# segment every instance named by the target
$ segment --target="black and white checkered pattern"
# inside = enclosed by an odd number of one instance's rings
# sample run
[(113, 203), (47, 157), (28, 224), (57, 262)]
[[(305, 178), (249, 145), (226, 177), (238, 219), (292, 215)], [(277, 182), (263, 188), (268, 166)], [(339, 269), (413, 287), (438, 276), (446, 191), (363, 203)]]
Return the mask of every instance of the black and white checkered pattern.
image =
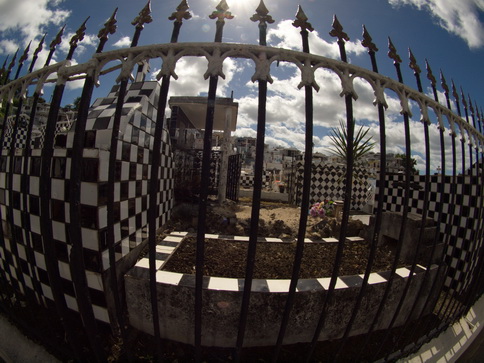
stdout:
[[(428, 216), (436, 221), (441, 220), (439, 240), (446, 244), (446, 261), (448, 268), (447, 278), (445, 282), (446, 286), (454, 290), (460, 291), (470, 280), (466, 278), (473, 267), (477, 260), (472, 258), (473, 251), (478, 251), (484, 242), (475, 232), (478, 228), (479, 220), (479, 210), (483, 204), (483, 198), (478, 189), (482, 187), (480, 181), (474, 176), (457, 176), (456, 184), (451, 176), (445, 176), (445, 183), (441, 185), (440, 176), (434, 174), (430, 179), (430, 190), (428, 210)], [(404, 203), (404, 175), (400, 174), (387, 175), (385, 185), (383, 210), (398, 212), (402, 212)], [(409, 202), (410, 213), (423, 214), (425, 187), (425, 175), (415, 175), (411, 181), (411, 190)], [(452, 188), (456, 188), (456, 196), (455, 201), (452, 205)], [(377, 185), (377, 195), (381, 188)]]
[[(9, 282), (22, 293), (34, 295), (39, 302), (47, 303), (53, 299), (47, 272), (43, 248), (43, 243), (54, 243), (56, 251), (67, 304), (70, 309), (78, 310), (69, 267), (70, 246), (68, 225), (70, 221), (69, 210), (69, 192), (72, 144), (74, 137), (74, 128), (69, 124), (59, 124), (57, 128), (52, 166), (52, 180), (51, 216), (54, 241), (43, 241), (40, 226), (40, 209), (39, 180), (41, 168), (41, 149), (35, 147), (30, 153), (26, 172), (28, 179), (28, 193), (25, 204), (20, 188), (24, 156), (15, 156), (12, 171), (8, 170), (9, 162), (8, 150), (3, 149), (0, 167), (0, 205), (4, 228), (4, 244), (0, 244), (0, 262)], [(159, 85), (155, 82), (131, 83), (126, 96), (122, 114), (115, 169), (115, 223), (114, 228), (116, 261), (126, 256), (148, 236), (148, 226), (149, 182), (155, 125), (156, 107), (159, 96)], [(105, 294), (108, 288), (103, 279), (103, 273), (109, 266), (107, 243), (107, 210), (106, 189), (108, 185), (110, 143), (117, 97), (116, 85), (107, 97), (96, 100), (91, 109), (87, 120), (85, 144), (81, 177), (81, 225), (84, 261), (88, 285), (95, 316), (99, 321), (110, 322)], [(159, 207), (156, 229), (169, 219), (173, 203), (174, 175), (174, 162), (168, 135), (164, 131), (157, 201)], [(6, 183), (8, 171), (13, 172), (13, 199), (10, 199)], [(8, 225), (7, 206), (13, 207), (13, 226)], [(42, 146), (42, 138), (37, 138), (36, 146)], [(24, 285), (20, 281), (18, 272), (23, 274)]]
[[(343, 200), (345, 189), (346, 171), (345, 167), (341, 166), (317, 164), (313, 164), (311, 176), (310, 203), (314, 203), (326, 200)], [(352, 199), (351, 208), (354, 210), (361, 210), (368, 202), (369, 197), (373, 195), (370, 185), (368, 174), (363, 169), (355, 168), (353, 175)], [(302, 187), (304, 175), (304, 163), (299, 163), (295, 166), (296, 172), (295, 178), (296, 182), (296, 187), (294, 190), (297, 195), (297, 200), (301, 200), (302, 196)]]

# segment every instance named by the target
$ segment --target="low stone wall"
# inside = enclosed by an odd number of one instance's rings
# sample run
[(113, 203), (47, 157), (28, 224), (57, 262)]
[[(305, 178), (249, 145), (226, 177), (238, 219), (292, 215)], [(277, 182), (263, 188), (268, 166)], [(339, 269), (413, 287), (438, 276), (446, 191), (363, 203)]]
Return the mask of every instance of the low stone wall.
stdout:
[[(157, 263), (157, 294), (161, 337), (189, 344), (194, 344), (195, 276), (170, 272), (161, 270), (164, 262), (182, 241), (186, 233), (176, 233), (165, 238), (158, 246)], [(203, 277), (203, 308), (202, 346), (233, 347), (236, 342), (244, 283), (244, 279)], [(290, 280), (256, 280), (252, 284), (252, 291), (244, 347), (275, 345), (287, 297)], [(290, 344), (311, 341), (329, 288), (330, 278), (299, 279), (293, 309), (283, 344)], [(126, 294), (130, 325), (149, 334), (153, 334), (153, 320), (150, 299), (148, 271), (148, 258), (140, 260), (125, 276)], [(323, 330), (318, 340), (328, 340), (342, 337), (353, 310), (363, 279), (362, 275), (339, 277)], [(368, 331), (388, 283), (389, 272), (371, 273), (368, 287), (350, 335), (364, 334)], [(417, 318), (420, 314), (438, 270), (436, 266), (432, 267), (427, 275), (423, 267), (418, 266), (413, 276), (402, 307), (394, 326), (402, 325), (407, 319), (414, 301), (418, 299), (412, 318)], [(406, 268), (398, 268), (386, 304), (376, 329), (385, 329), (389, 325), (408, 279), (410, 271)], [(432, 296), (428, 306), (432, 307), (436, 296)], [(233, 239), (248, 240), (248, 237), (235, 237)], [(274, 242), (278, 239), (272, 238), (267, 242)], [(219, 237), (207, 235), (207, 239)], [(422, 293), (417, 296), (423, 283)], [(424, 314), (430, 313), (428, 307)]]

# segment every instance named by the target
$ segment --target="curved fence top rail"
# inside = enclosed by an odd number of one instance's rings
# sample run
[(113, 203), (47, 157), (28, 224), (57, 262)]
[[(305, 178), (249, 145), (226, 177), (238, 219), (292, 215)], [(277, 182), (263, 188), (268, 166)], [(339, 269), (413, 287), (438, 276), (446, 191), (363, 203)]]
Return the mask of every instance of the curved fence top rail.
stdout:
[[(278, 48), (254, 45), (210, 42), (211, 43), (175, 43), (141, 46), (110, 51), (94, 54), (91, 59), (82, 64), (73, 65), (67, 60), (40, 69), (11, 82), (0, 88), (0, 99), (6, 98), (10, 101), (18, 94), (25, 96), (29, 86), (36, 84), (36, 92), (41, 94), (43, 85), (48, 82), (63, 84), (71, 80), (88, 75), (94, 77), (95, 81), (99, 80), (100, 75), (121, 69), (116, 81), (126, 80), (132, 77), (133, 68), (140, 62), (152, 59), (161, 59), (163, 63), (157, 77), (170, 76), (177, 79), (176, 62), (183, 57), (206, 57), (208, 64), (204, 77), (217, 76), (224, 78), (223, 63), (226, 58), (241, 58), (250, 59), (254, 62), (255, 70), (251, 80), (264, 80), (272, 83), (270, 68), (273, 62), (291, 62), (301, 70), (301, 80), (298, 87), (310, 86), (318, 91), (320, 87), (315, 79), (315, 72), (320, 68), (331, 70), (339, 77), (342, 89), (340, 96), (350, 95), (355, 100), (359, 97), (354, 88), (354, 79), (359, 78), (366, 80), (373, 90), (375, 97), (374, 104), (381, 104), (386, 107), (385, 90), (390, 90), (396, 93), (400, 101), (401, 113), (413, 116), (408, 102), (412, 100), (417, 103), (420, 110), (422, 122), (430, 123), (429, 109), (433, 110), (437, 118), (440, 128), (445, 129), (443, 118), (447, 117), (452, 137), (457, 134), (456, 127), (464, 141), (468, 134), (468, 142), (476, 148), (483, 149), (484, 136), (464, 119), (445, 106), (424, 94), (391, 78), (361, 67), (341, 61), (313, 54)], [(106, 65), (114, 61), (121, 62), (118, 66), (102, 71)], [(56, 78), (49, 79), (50, 75)]]

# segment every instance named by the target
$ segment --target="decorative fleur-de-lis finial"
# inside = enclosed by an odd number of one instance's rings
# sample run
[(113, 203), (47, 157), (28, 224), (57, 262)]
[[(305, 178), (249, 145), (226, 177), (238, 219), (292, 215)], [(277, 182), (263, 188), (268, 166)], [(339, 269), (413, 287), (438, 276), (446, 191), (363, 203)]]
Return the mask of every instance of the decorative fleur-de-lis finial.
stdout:
[(226, 1), (227, 0), (223, 0), (216, 6), (216, 10), (211, 13), (213, 14), (209, 15), (210, 20), (211, 19), (217, 19), (217, 22), (224, 23), (226, 18), (227, 19), (229, 20), (234, 18), (234, 17), (229, 10), (228, 12), (229, 7)]
[(388, 54), (389, 58), (393, 59), (394, 60), (394, 64), (401, 63), (402, 63), (402, 61), (400, 57), (397, 53), (396, 49), (391, 40), (389, 36), (388, 41), (388, 45), (389, 49)]
[(472, 102), (470, 98), (470, 96), (468, 93), (469, 110), (470, 108), (471, 114), (474, 114), (475, 112), (475, 110), (473, 106)]
[(84, 39), (86, 28), (87, 30), (86, 24), (90, 17), (88, 17), (81, 25), (74, 35), (71, 39), (69, 43), (71, 47), (76, 47), (78, 43)]
[(262, 0), (261, 0), (259, 5), (257, 9), (256, 8), (256, 13), (249, 19), (254, 22), (260, 21), (260, 25), (264, 25), (268, 23), (271, 24), (275, 22), (272, 17), (272, 16), (269, 15), (269, 11)]
[(111, 35), (115, 33), (117, 29), (117, 23), (116, 16), (118, 9), (119, 8), (116, 8), (110, 18), (104, 23), (104, 27), (98, 32), (98, 38), (102, 40), (103, 39), (107, 40), (108, 37), (111, 33)]
[(350, 39), (348, 35), (343, 30), (343, 28), (336, 16), (334, 14), (332, 26), (333, 28), (330, 32), (329, 34), (334, 37), (338, 37), (338, 41), (349, 41)]
[(182, 0), (181, 2), (176, 9), (176, 12), (173, 12), (171, 16), (167, 19), (172, 20), (174, 20), (181, 23), (183, 19), (187, 20), (191, 18), (192, 16), (190, 12), (188, 11), (189, 7), (186, 0)]
[(417, 63), (415, 56), (414, 57), (413, 53), (409, 47), (409, 57), (410, 61), (409, 66), (414, 72), (414, 74), (420, 74), (421, 72), (421, 70)]
[(45, 40), (46, 36), (46, 34), (44, 34), (33, 54), (33, 57), (37, 57), (40, 52), (41, 52), (43, 48), (43, 44)]
[(457, 100), (459, 99), (459, 96), (454, 82), (452, 78), (451, 80), (452, 92), (454, 98)]
[(65, 29), (66, 25), (64, 25), (57, 34), (55, 38), (51, 42), (49, 47), (52, 52), (58, 44), (60, 44), (62, 40), (62, 36)]
[(442, 71), (441, 69), (440, 71), (441, 85), (443, 89), (445, 94), (448, 95), (449, 93), (449, 88), (446, 81)]
[(361, 42), (361, 43), (364, 47), (368, 48), (369, 51), (376, 52), (378, 51), (378, 49), (374, 43), (372, 42), (372, 38), (368, 32), (365, 26), (363, 24), (363, 39)]
[(463, 91), (462, 87), (460, 88), (461, 92), (462, 104), (463, 104), (465, 109), (469, 108), (468, 107), (467, 101)]
[(153, 19), (151, 15), (151, 2), (152, 1), (148, 0), (148, 2), (145, 6), (140, 12), (138, 16), (133, 20), (131, 24), (135, 26), (138, 29), (143, 29), (145, 24), (152, 23)]
[(434, 88), (436, 85), (436, 79), (427, 60), (427, 59), (425, 60), (427, 72), (427, 78), (431, 83), (431, 84)]
[(19, 49), (17, 49), (9, 65), (7, 70), (9, 71), (7, 72), (11, 72), (12, 68), (13, 69), (16, 59)]
[(300, 27), (302, 31), (306, 31), (308, 30), (312, 32), (314, 29), (311, 24), (311, 23), (308, 22), (308, 18), (304, 12), (301, 6), (299, 4), (298, 9), (298, 10), (296, 14), (296, 20), (291, 24), (296, 28)]
[(28, 53), (30, 49), (31, 42), (31, 40), (25, 49), (23, 55), (20, 57), (19, 62), (19, 63), (23, 63), (28, 57)]

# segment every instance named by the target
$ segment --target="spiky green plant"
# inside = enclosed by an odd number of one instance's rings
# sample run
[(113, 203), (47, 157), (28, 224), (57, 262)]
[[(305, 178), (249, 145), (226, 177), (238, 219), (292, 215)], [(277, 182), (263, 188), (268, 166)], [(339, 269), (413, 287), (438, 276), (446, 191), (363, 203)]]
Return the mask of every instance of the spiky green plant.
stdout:
[[(329, 136), (333, 145), (333, 147), (330, 152), (346, 161), (347, 160), (348, 148), (347, 150), (348, 140), (347, 129), (345, 124), (341, 119), (339, 128), (332, 128)], [(372, 137), (365, 138), (370, 129), (360, 126), (355, 135), (353, 141), (353, 159), (355, 164), (358, 164), (363, 157), (373, 149), (375, 142), (371, 142)], [(353, 128), (355, 125), (355, 121), (353, 118)]]

